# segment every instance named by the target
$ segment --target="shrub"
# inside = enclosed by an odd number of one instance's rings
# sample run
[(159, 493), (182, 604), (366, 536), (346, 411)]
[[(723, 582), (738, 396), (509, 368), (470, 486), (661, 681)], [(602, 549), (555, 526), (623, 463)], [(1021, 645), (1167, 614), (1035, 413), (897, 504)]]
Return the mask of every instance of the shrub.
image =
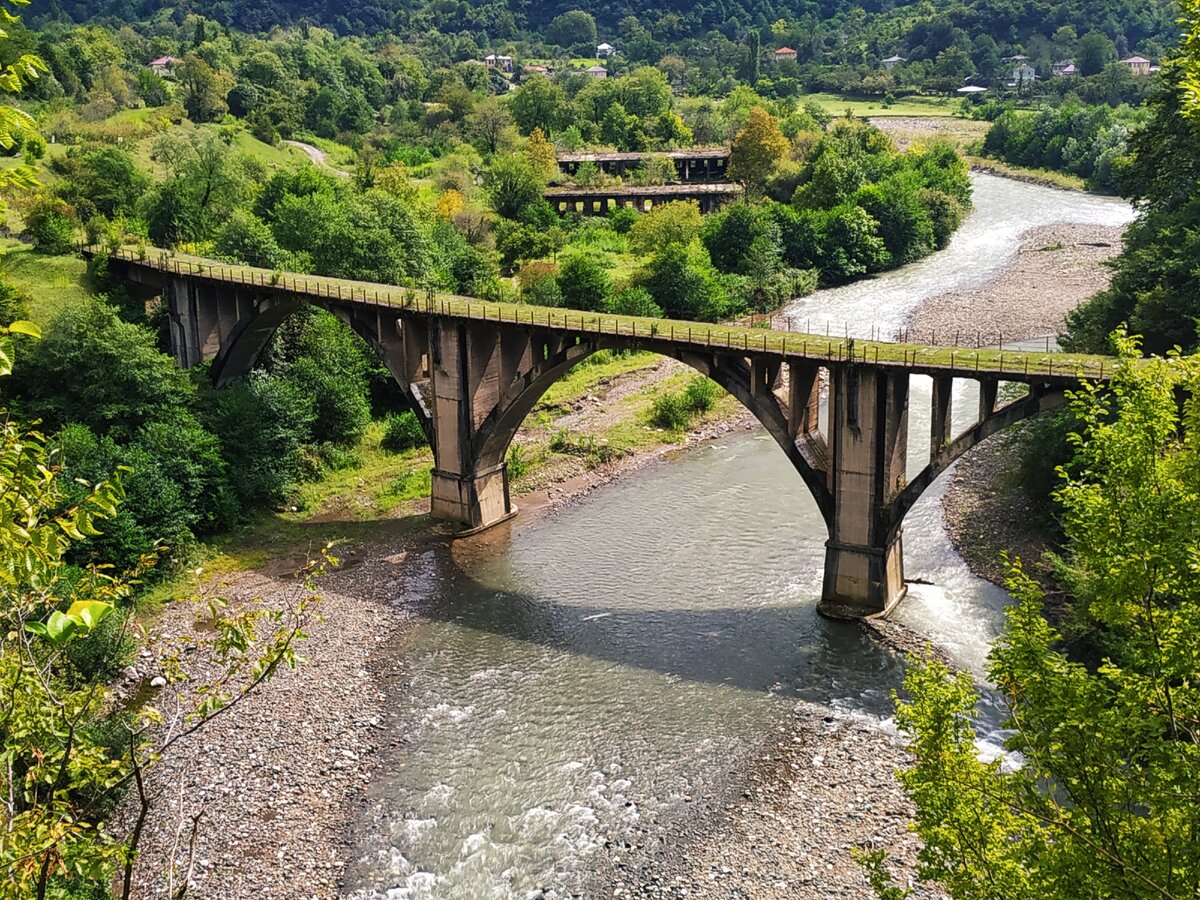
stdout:
[(384, 434), (381, 440), (381, 446), (389, 452), (398, 453), (407, 451), (425, 445), (427, 441), (425, 433), (417, 417), (413, 411), (407, 410), (402, 413), (390, 415), (385, 422)]
[(624, 315), (651, 318), (662, 318), (663, 310), (654, 300), (644, 287), (632, 286), (619, 291), (610, 297), (607, 307), (609, 312), (615, 315)]
[(690, 382), (684, 390), (683, 396), (685, 404), (690, 411), (699, 414), (706, 413), (712, 409), (720, 396), (721, 390), (718, 384), (707, 377), (697, 377)]
[(562, 296), (562, 304), (568, 308), (587, 311), (600, 311), (604, 309), (611, 285), (608, 275), (602, 267), (593, 258), (582, 255), (570, 256), (563, 264), (556, 281)]
[(309, 357), (302, 357), (291, 366), (287, 376), (312, 400), (315, 416), (312, 426), (312, 436), (316, 441), (342, 445), (351, 445), (361, 437), (370, 421), (370, 411), (365, 385), (362, 380), (330, 368)]
[(629, 232), (632, 227), (641, 217), (639, 213), (632, 207), (619, 207), (610, 211), (608, 215), (608, 220), (610, 225), (614, 231), (620, 234), (625, 234)]
[(63, 200), (46, 195), (41, 195), (33, 201), (25, 214), (25, 229), (33, 244), (35, 250), (48, 254), (64, 254), (72, 251), (76, 243), (76, 215), (74, 209)]
[(22, 293), (4, 276), (0, 274), (0, 325), (7, 326), (14, 321), (28, 318), (28, 297)]
[(654, 400), (651, 411), (651, 422), (656, 426), (667, 430), (678, 431), (686, 427), (690, 422), (692, 415), (683, 394), (675, 392), (668, 392), (657, 395)]
[(513, 444), (509, 450), (507, 458), (507, 470), (510, 481), (515, 481), (520, 479), (527, 475), (531, 468), (531, 463), (525, 456), (523, 448), (517, 444)]
[(697, 202), (680, 200), (656, 206), (648, 213), (640, 217), (629, 230), (629, 248), (637, 255), (649, 255), (660, 251), (673, 244), (687, 245), (699, 235), (704, 224)]

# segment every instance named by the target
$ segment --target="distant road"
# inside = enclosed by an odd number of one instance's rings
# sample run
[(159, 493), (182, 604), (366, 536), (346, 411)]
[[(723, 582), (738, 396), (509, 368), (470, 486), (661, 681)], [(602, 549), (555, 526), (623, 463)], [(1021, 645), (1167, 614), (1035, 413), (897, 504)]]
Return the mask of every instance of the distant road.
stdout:
[(313, 163), (320, 167), (325, 168), (339, 177), (347, 178), (351, 177), (350, 173), (335, 167), (330, 164), (326, 153), (313, 145), (293, 140), (284, 140), (280, 143), (298, 148), (309, 156)]

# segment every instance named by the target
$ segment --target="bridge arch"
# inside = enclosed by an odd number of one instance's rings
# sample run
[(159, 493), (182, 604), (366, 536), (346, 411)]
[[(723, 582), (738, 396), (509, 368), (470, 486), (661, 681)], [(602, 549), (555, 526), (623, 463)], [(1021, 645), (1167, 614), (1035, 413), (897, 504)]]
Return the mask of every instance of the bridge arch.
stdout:
[[(503, 465), (512, 441), (525, 420), (548, 390), (583, 360), (603, 349), (636, 349), (610, 340), (597, 341), (583, 337), (545, 357), (517, 375), (476, 430), (471, 444), (477, 467), (491, 469)], [(788, 413), (776, 393), (777, 371), (770, 374), (771, 384), (762, 383), (760, 391), (755, 389), (753, 364), (736, 358), (678, 352), (663, 355), (679, 361), (712, 380), (731, 395), (761, 423), (782, 449), (809, 489), (828, 525), (833, 510), (825, 473), (817, 469), (801, 450), (801, 444), (790, 426)], [(806, 438), (812, 442), (817, 436), (814, 429)], [(818, 389), (814, 379), (811, 389)]]
[(285, 294), (268, 294), (248, 304), (221, 342), (212, 363), (211, 378), (219, 389), (237, 378), (249, 374), (272, 339), (288, 318), (305, 308), (318, 308), (330, 313), (370, 346), (389, 370), (409, 406), (414, 412), (431, 444), (434, 436), (434, 425), (431, 413), (418, 383), (406, 377), (409, 373), (392, 352), (388, 324), (395, 329), (402, 327), (399, 321), (366, 314), (361, 308), (337, 303), (313, 302), (307, 298)]

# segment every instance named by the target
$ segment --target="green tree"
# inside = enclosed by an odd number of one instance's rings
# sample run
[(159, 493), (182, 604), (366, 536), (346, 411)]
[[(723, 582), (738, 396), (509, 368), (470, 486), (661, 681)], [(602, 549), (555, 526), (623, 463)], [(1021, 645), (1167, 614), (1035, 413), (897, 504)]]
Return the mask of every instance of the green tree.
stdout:
[(728, 297), (703, 249), (693, 245), (689, 247), (674, 243), (655, 255), (635, 276), (635, 285), (644, 288), (668, 318), (704, 321), (720, 321), (727, 311)]
[(494, 212), (507, 219), (518, 219), (532, 207), (543, 202), (545, 181), (526, 159), (517, 155), (496, 157), (485, 177), (484, 186), (487, 193), (489, 204)]
[(778, 120), (760, 106), (751, 109), (744, 126), (736, 135), (732, 143), (728, 168), (729, 178), (745, 182), (748, 191), (754, 194), (761, 194), (769, 177), (775, 169), (787, 156), (790, 146), (779, 127)]
[(548, 41), (561, 47), (586, 49), (589, 54), (594, 52), (596, 45), (596, 21), (590, 13), (578, 9), (565, 12), (555, 17), (546, 29), (546, 37)]
[(1093, 30), (1080, 39), (1076, 52), (1076, 61), (1080, 75), (1086, 77), (1100, 74), (1110, 62), (1114, 61), (1117, 57), (1116, 49), (1112, 41), (1104, 34)]
[(821, 238), (822, 250), (820, 264), (822, 278), (831, 283), (841, 283), (885, 268), (890, 260), (883, 240), (878, 233), (878, 224), (863, 208), (847, 203), (823, 214), (821, 225)]
[(1182, 87), (1185, 93), (1185, 112), (1193, 122), (1200, 122), (1200, 0), (1181, 0), (1184, 16), (1183, 23), (1186, 27), (1181, 64), (1183, 68)]
[(71, 185), (72, 191), (66, 198), (73, 201), (75, 197), (85, 198), (102, 214), (110, 218), (132, 214), (140, 198), (149, 186), (148, 180), (139, 170), (129, 154), (116, 147), (105, 147), (90, 152), (85, 155)]
[(175, 76), (182, 90), (182, 101), (187, 114), (195, 123), (217, 121), (228, 109), (225, 98), (232, 86), (226, 74), (217, 71), (198, 55), (189, 52), (175, 68)]
[(288, 255), (279, 245), (270, 228), (250, 212), (240, 209), (233, 213), (218, 233), (212, 252), (217, 258), (240, 264), (271, 269), (282, 269), (288, 261)]
[(109, 434), (131, 440), (146, 423), (161, 421), (189, 403), (193, 392), (186, 374), (177, 368), (172, 358), (158, 351), (154, 335), (146, 328), (121, 321), (114, 309), (102, 300), (94, 299), (69, 305), (53, 320), (44, 339), (37, 343), (15, 369), (16, 390), (28, 411), (54, 429), (69, 423), (83, 424), (99, 434)]
[(513, 96), (509, 104), (514, 119), (521, 133), (528, 136), (535, 128), (540, 128), (545, 135), (554, 135), (562, 120), (567, 103), (565, 95), (561, 87), (543, 75), (537, 74), (526, 80)]
[(1140, 216), (1126, 231), (1122, 253), (1115, 259), (1112, 286), (1069, 314), (1066, 347), (1102, 352), (1107, 348), (1108, 335), (1123, 323), (1144, 337), (1147, 350), (1163, 354), (1176, 345), (1190, 351), (1200, 344), (1196, 324), (1200, 317), (1200, 271), (1194, 263), (1200, 253), (1200, 194), (1194, 173), (1200, 168), (1200, 143), (1195, 126), (1183, 115), (1185, 96), (1180, 87), (1181, 71), (1172, 65), (1165, 74), (1165, 84), (1152, 101), (1153, 118), (1130, 138), (1131, 161), (1120, 168), (1121, 193), (1139, 206)]
[(514, 142), (512, 118), (507, 108), (494, 98), (487, 98), (477, 106), (475, 110), (468, 118), (467, 125), (469, 130), (481, 151), (489, 155), (494, 155), (502, 150), (508, 149)]
[(629, 229), (628, 236), (630, 251), (645, 256), (654, 254), (673, 244), (689, 244), (699, 236), (704, 224), (697, 201), (678, 200), (655, 206), (647, 213), (638, 218)]
[(562, 264), (557, 277), (557, 282), (564, 307), (587, 311), (604, 311), (611, 288), (611, 281), (606, 271), (595, 259), (589, 256), (579, 254), (568, 257)]
[[(911, 698), (897, 705), (897, 723), (909, 736), (915, 765), (899, 777), (916, 807), (915, 824), (923, 843), (917, 873), (962, 900), (1043, 897), (1183, 898), (1200, 893), (1200, 806), (1194, 796), (1200, 773), (1196, 723), (1200, 721), (1200, 646), (1194, 638), (1200, 615), (1200, 580), (1195, 549), (1200, 543), (1195, 507), (1200, 481), (1200, 364), (1194, 359), (1157, 359), (1141, 363), (1137, 341), (1117, 336), (1122, 361), (1108, 388), (1083, 388), (1071, 400), (1082, 429), (1073, 437), (1078, 457), (1056, 492), (1068, 544), (1063, 567), (1078, 616), (1104, 635), (1102, 661), (1088, 666), (1068, 656), (1062, 635), (1044, 619), (1042, 591), (1016, 564), (1009, 581), (1020, 602), (1008, 612), (1005, 631), (991, 654), (989, 676), (1004, 696), (1009, 717), (1008, 750), (1021, 754), (1023, 765), (1015, 770), (979, 760), (975, 742), (976, 695), (969, 675), (950, 676), (943, 665), (927, 662), (911, 668), (904, 685)], [(882, 897), (907, 896), (883, 871), (883, 854), (868, 854), (871, 879)], [(1177, 395), (1191, 390), (1181, 417)]]
[(78, 238), (78, 223), (75, 210), (63, 200), (47, 194), (42, 194), (32, 200), (24, 213), (25, 229), (37, 251), (48, 254), (62, 254), (71, 252), (75, 248)]

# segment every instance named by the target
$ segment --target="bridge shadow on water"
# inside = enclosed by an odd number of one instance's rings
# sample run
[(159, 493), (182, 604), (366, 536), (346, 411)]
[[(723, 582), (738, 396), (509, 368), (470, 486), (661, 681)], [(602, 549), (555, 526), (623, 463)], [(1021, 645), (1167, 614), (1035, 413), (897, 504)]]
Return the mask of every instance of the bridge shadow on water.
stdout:
[[(692, 683), (827, 702), (854, 697), (858, 705), (882, 714), (890, 712), (889, 690), (901, 681), (904, 661), (869, 638), (857, 624), (826, 620), (815, 611), (820, 575), (819, 561), (797, 560), (797, 571), (809, 570), (809, 576), (777, 593), (768, 588), (739, 599), (736, 586), (748, 573), (730, 571), (727, 582), (699, 590), (669, 569), (657, 573), (658, 582), (625, 594), (620, 583), (645, 576), (634, 564), (625, 572), (581, 572), (579, 580), (560, 576), (561, 559), (546, 559), (544, 573), (532, 575), (514, 563), (514, 536), (507, 525), (488, 534), (454, 542), (430, 533), (400, 557), (369, 553), (359, 563), (331, 576), (331, 588), (354, 596), (357, 582), (387, 585), (383, 598), (419, 615), (415, 631), (400, 638), (394, 651), (407, 659), (411, 654), (442, 653), (461, 658), (462, 667), (484, 669), (520, 659), (580, 678), (608, 678), (623, 671), (638, 670)], [(598, 576), (610, 582), (604, 597), (589, 596)], [(419, 530), (412, 523), (398, 530), (410, 533)], [(522, 551), (528, 538), (516, 537)]]

